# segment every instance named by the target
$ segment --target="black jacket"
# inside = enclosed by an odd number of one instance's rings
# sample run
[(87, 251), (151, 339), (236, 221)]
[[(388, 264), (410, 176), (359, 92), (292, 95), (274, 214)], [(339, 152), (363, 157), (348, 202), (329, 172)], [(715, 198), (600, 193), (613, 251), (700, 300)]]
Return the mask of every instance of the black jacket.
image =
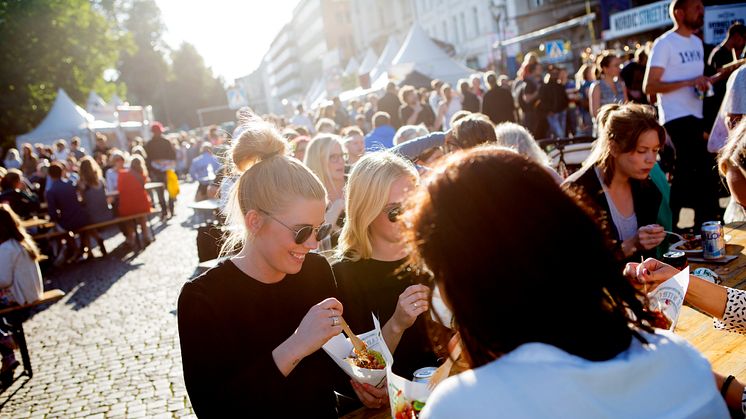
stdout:
[(512, 94), (509, 90), (498, 87), (493, 87), (484, 94), (481, 108), (483, 114), (487, 115), (494, 124), (498, 124), (502, 122), (515, 122), (514, 111), (514, 102)]
[[(590, 205), (596, 213), (597, 219), (611, 240), (616, 251), (621, 252), (621, 243), (619, 231), (611, 219), (609, 204), (598, 177), (595, 171), (595, 165), (581, 169), (572, 175), (563, 182), (562, 186), (579, 194), (586, 205)], [(657, 219), (662, 197), (661, 193), (649, 179), (642, 181), (630, 178), (633, 200), (633, 204), (638, 223), (638, 227), (657, 223)], [(655, 248), (648, 251), (639, 251), (628, 259), (639, 261), (639, 256), (655, 257)]]

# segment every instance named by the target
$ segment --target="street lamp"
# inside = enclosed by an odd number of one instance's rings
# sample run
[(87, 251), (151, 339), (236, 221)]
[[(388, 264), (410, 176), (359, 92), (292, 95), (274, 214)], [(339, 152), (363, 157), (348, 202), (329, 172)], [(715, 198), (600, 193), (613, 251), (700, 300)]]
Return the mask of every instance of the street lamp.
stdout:
[(497, 28), (496, 26), (499, 46), (499, 53), (500, 57), (499, 64), (499, 69), (501, 73), (506, 73), (506, 53), (505, 48), (503, 44), (504, 36), (504, 26), (501, 22), (501, 19), (505, 13), (505, 5), (503, 1), (502, 3), (498, 5), (494, 3), (490, 3), (490, 10), (496, 22)]

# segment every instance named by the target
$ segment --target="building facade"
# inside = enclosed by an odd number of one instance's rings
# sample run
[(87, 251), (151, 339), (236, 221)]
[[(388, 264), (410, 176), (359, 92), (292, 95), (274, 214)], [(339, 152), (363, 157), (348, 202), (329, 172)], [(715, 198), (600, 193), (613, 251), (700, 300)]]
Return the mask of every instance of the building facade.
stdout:
[(383, 49), (390, 35), (394, 35), (401, 42), (409, 30), (414, 20), (414, 5), (412, 0), (351, 0), (351, 10), (352, 25), (355, 53), (359, 60), (362, 60), (362, 56), (370, 47), (379, 55)]

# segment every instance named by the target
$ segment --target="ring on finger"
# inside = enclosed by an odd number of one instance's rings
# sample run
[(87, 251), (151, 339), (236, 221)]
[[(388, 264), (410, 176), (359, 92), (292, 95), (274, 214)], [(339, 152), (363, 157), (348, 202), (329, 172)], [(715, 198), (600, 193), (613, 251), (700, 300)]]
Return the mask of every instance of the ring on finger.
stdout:
[(419, 307), (418, 306), (417, 302), (414, 302), (413, 305), (415, 309)]
[(332, 318), (331, 316), (332, 322), (332, 326), (335, 327), (339, 325), (340, 324), (339, 319), (337, 316), (333, 316)]

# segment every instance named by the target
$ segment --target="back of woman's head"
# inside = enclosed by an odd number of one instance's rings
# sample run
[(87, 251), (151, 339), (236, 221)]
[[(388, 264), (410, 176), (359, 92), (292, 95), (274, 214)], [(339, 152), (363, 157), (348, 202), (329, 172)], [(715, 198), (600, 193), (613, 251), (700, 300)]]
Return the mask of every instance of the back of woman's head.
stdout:
[(386, 206), (392, 184), (401, 177), (409, 177), (414, 184), (418, 178), (417, 172), (413, 165), (398, 155), (385, 151), (379, 151), (364, 155), (356, 164), (351, 173), (347, 184), (346, 205), (346, 220), (339, 239), (338, 250), (338, 257), (345, 257), (355, 260), (372, 258), (372, 251), (370, 225)]
[(8, 169), (0, 181), (0, 190), (4, 191), (9, 190), (13, 190), (19, 182), (23, 179), (23, 175), (21, 171), (17, 169)]
[(645, 132), (651, 130), (657, 133), (660, 147), (665, 144), (666, 134), (664, 129), (659, 123), (654, 110), (651, 106), (629, 103), (624, 105), (614, 104), (609, 104), (601, 107), (597, 116), (598, 130), (598, 138), (591, 153), (583, 164), (588, 165), (595, 164), (601, 171), (605, 182), (609, 185), (615, 169), (614, 154), (631, 152), (636, 148), (639, 137)]
[[(275, 127), (271, 124), (263, 120), (258, 116), (248, 111), (244, 111), (239, 116), (239, 126), (235, 131), (239, 134), (237, 138), (233, 139), (230, 154), (234, 168), (240, 173), (242, 173), (259, 159), (261, 155), (268, 153), (274, 153), (285, 154), (286, 142), (274, 142), (273, 139), (280, 136)], [(262, 147), (274, 147), (269, 149), (262, 149)]]
[(342, 148), (342, 143), (339, 136), (332, 134), (319, 134), (307, 144), (305, 155), (304, 163), (323, 183), (327, 190), (334, 187), (334, 185), (329, 167), (329, 160), (335, 144)]
[(454, 122), (452, 129), (452, 134), (460, 148), (465, 149), (486, 143), (492, 143), (496, 142), (495, 126), (486, 115), (479, 113), (475, 113), (466, 116)]
[[(415, 262), (421, 262), (432, 272), (452, 311), (473, 367), (485, 364), (525, 343), (543, 342), (593, 361), (611, 359), (629, 346), (631, 334), (628, 323), (639, 324), (639, 320), (631, 320), (627, 308), (639, 319), (648, 319), (636, 292), (621, 274), (621, 270), (596, 223), (569, 195), (564, 193), (545, 169), (523, 155), (490, 147), (478, 147), (471, 150), (458, 151), (440, 160), (405, 206), (403, 221), (409, 228), (407, 235)], [(604, 330), (602, 335), (591, 334), (591, 330)]]
[(718, 166), (722, 175), (726, 175), (729, 166), (746, 171), (746, 119), (742, 119), (735, 128), (729, 135), (726, 145), (721, 149), (718, 155)]
[(99, 185), (101, 177), (101, 170), (99, 166), (93, 158), (89, 156), (85, 156), (80, 160), (79, 171), (80, 177), (84, 184), (96, 187)]
[(496, 139), (497, 144), (515, 149), (518, 153), (526, 156), (538, 163), (547, 166), (550, 164), (549, 158), (545, 152), (541, 149), (530, 132), (523, 126), (510, 122), (506, 122), (497, 125), (495, 129)]
[(221, 254), (229, 254), (242, 246), (248, 237), (244, 222), (245, 216), (250, 210), (261, 211), (271, 214), (281, 212), (294, 200), (298, 198), (326, 201), (326, 191), (317, 177), (299, 161), (285, 155), (286, 143), (274, 127), (260, 120), (249, 122), (240, 139), (245, 153), (246, 161), (251, 162), (231, 189), (228, 207), (227, 222), (231, 230), (221, 250)]
[(33, 260), (38, 260), (39, 256), (39, 252), (37, 247), (25, 230), (21, 225), (20, 219), (8, 204), (0, 203), (0, 244), (8, 240), (14, 240), (19, 242)]
[(137, 173), (143, 177), (147, 177), (148, 173), (144, 158), (140, 155), (134, 153), (131, 157), (130, 166), (130, 170)]

